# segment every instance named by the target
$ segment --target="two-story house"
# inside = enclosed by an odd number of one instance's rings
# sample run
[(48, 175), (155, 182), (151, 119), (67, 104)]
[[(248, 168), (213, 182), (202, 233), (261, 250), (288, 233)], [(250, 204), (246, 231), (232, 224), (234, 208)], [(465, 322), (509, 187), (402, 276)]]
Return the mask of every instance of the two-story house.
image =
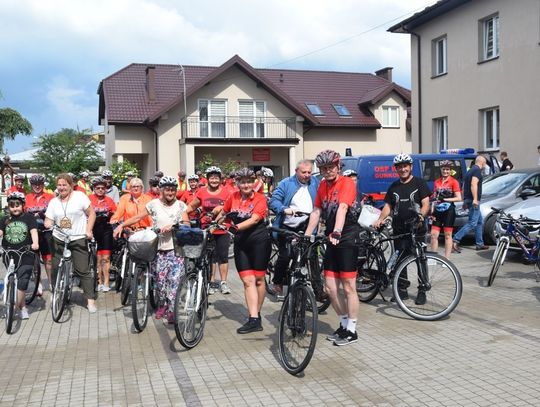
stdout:
[(198, 161), (208, 154), (220, 161), (233, 160), (256, 169), (262, 166), (272, 168), (278, 179), (294, 171), (295, 163), (302, 158), (314, 158), (321, 149), (332, 148), (344, 154), (348, 148), (355, 154), (410, 152), (412, 147), (410, 136), (410, 123), (407, 114), (410, 103), (410, 91), (392, 82), (392, 68), (385, 68), (374, 74), (320, 71), (269, 69), (255, 69), (237, 55), (218, 67), (132, 64), (102, 80), (99, 86), (99, 122), (104, 125), (107, 166), (113, 161), (126, 159), (138, 164), (145, 179), (158, 168), (169, 174), (175, 174), (180, 168), (192, 174)]
[(412, 114), (412, 127), (413, 151), (418, 152), (435, 152), (447, 148), (473, 147), (479, 151), (507, 151), (517, 168), (535, 166), (537, 161), (536, 147), (540, 144), (540, 133), (536, 118), (540, 110), (540, 83), (537, 79), (540, 68), (540, 1), (536, 0), (507, 1), (503, 0), (442, 0), (389, 28), (390, 32), (411, 34)]

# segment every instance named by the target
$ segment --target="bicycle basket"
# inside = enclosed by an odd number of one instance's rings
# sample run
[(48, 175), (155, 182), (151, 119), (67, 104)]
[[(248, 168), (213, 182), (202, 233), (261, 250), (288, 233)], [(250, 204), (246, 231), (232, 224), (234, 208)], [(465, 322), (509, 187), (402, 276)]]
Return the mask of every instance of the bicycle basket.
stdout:
[(128, 242), (128, 248), (130, 256), (136, 261), (147, 262), (152, 262), (156, 257), (158, 245), (158, 237), (156, 233), (149, 229), (145, 229), (137, 232), (130, 236)]
[(367, 205), (363, 205), (360, 215), (358, 219), (358, 223), (363, 227), (372, 227), (373, 223), (377, 221), (380, 215), (381, 211), (373, 206)]
[(175, 248), (175, 252), (178, 256), (195, 259), (201, 256), (205, 249), (207, 239), (206, 238), (206, 231), (198, 228), (180, 228), (173, 233), (173, 240)]

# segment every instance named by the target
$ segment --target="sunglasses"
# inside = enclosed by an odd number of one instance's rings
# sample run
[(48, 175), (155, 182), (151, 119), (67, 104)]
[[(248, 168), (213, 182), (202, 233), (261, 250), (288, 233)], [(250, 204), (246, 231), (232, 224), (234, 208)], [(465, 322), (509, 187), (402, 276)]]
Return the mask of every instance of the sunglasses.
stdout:
[(9, 202), (9, 204), (8, 204), (10, 208), (22, 207), (22, 203), (18, 202)]
[(103, 186), (98, 186), (94, 187), (94, 190), (103, 190), (107, 189)]

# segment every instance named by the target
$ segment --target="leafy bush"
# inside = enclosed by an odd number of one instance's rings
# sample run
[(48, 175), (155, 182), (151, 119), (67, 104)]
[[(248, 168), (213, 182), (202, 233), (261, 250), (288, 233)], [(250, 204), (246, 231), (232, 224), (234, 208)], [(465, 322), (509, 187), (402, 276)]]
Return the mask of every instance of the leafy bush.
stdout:
[(139, 169), (137, 168), (135, 164), (127, 160), (123, 160), (122, 162), (115, 162), (111, 165), (109, 169), (113, 174), (113, 182), (116, 186), (120, 188), (122, 181), (126, 178), (125, 174), (129, 171), (132, 171), (137, 178), (140, 173)]

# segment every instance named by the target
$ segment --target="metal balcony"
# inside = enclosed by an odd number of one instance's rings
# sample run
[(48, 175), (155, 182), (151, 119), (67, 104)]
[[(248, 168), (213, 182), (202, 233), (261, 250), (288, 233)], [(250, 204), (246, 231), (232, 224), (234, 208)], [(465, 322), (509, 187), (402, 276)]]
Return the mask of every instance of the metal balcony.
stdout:
[(195, 116), (191, 116), (182, 120), (181, 124), (182, 138), (205, 138), (228, 139), (233, 138), (250, 139), (273, 139), (296, 138), (296, 117), (278, 118), (260, 118), (229, 116), (211, 117), (204, 121)]

